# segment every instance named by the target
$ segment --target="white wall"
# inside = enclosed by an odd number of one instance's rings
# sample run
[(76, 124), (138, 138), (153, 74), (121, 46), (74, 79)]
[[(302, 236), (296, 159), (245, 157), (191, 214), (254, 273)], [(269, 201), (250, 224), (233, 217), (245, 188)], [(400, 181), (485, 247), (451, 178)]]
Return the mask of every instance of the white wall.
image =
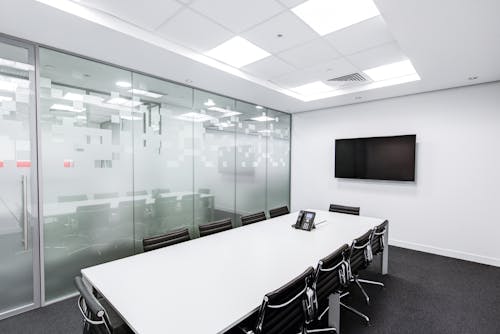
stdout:
[[(386, 218), (390, 220), (390, 243), (399, 246), (493, 265), (500, 266), (500, 158), (500, 82), (408, 96), (293, 115), (292, 144), (292, 210), (306, 208), (327, 209), (330, 202), (360, 206), (362, 215)], [(342, 138), (393, 135), (400, 134), (417, 134), (416, 183), (338, 179), (334, 179), (334, 139)]]

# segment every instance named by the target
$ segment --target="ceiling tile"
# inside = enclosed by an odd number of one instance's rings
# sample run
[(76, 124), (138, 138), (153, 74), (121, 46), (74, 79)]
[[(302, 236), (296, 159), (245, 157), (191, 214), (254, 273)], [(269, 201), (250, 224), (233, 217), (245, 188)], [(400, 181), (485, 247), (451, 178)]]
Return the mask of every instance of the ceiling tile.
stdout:
[(241, 68), (245, 71), (255, 75), (261, 78), (268, 79), (275, 77), (284, 75), (292, 72), (296, 70), (295, 68), (276, 57), (272, 56)]
[(352, 64), (358, 67), (361, 71), (379, 66), (396, 62), (408, 59), (403, 53), (396, 42), (392, 42), (387, 44), (386, 44), (373, 48), (362, 51), (346, 57)]
[[(292, 47), (317, 38), (319, 36), (300, 19), (289, 11), (287, 11), (261, 24), (242, 34), (246, 38), (253, 43), (259, 46), (265, 50), (272, 53), (276, 53), (283, 51)], [(281, 38), (277, 37), (278, 34), (283, 34)]]
[(254, 0), (250, 1), (246, 0), (197, 0), (191, 7), (206, 16), (224, 26), (235, 33), (238, 33), (251, 27), (285, 10), (285, 8), (274, 0)]
[(279, 57), (299, 69), (309, 67), (341, 57), (339, 53), (335, 51), (333, 47), (321, 39), (316, 39), (318, 40), (311, 41), (278, 54)]
[[(150, 0), (146, 1), (126, 0), (84, 0), (79, 3), (105, 12), (106, 12), (115, 16), (123, 20), (149, 30), (154, 30), (180, 9), (182, 5), (173, 0), (166, 0), (160, 1)], [(150, 9), (154, 7), (154, 11)]]
[(292, 8), (306, 1), (307, 0), (279, 0), (282, 4), (289, 8)]
[(353, 66), (350, 62), (343, 58), (340, 58), (335, 60), (291, 73), (271, 79), (271, 81), (285, 87), (291, 88), (295, 87), (316, 81), (322, 81), (341, 76), (358, 72), (357, 68)]
[(163, 25), (157, 31), (159, 35), (167, 39), (193, 49), (202, 52), (209, 50), (222, 43), (234, 36), (233, 34), (222, 27), (211, 21), (199, 14), (191, 10), (186, 8)]
[(331, 43), (335, 48), (337, 50), (344, 55), (348, 55), (393, 41), (394, 39), (389, 31), (385, 22), (381, 16), (378, 16), (353, 25), (344, 29), (337, 31), (325, 36), (325, 39)]

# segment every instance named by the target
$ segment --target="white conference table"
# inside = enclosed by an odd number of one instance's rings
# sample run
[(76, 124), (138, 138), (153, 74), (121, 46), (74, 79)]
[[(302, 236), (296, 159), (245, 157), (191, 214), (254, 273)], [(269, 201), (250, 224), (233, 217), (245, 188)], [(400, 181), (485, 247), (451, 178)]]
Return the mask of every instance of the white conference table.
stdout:
[[(295, 229), (291, 227), (297, 217), (297, 212), (153, 251), (110, 262), (81, 270), (84, 280), (103, 295), (113, 306), (135, 333), (144, 334), (171, 333), (223, 333), (258, 309), (265, 294), (280, 287), (303, 272), (309, 266), (315, 267), (320, 259), (328, 255), (344, 244), (350, 244), (352, 240), (381, 223), (383, 219), (334, 213), (317, 210), (309, 210), (316, 212), (316, 223), (323, 221), (316, 229), (310, 232)], [(329, 323), (339, 328), (339, 294), (330, 298), (331, 310), (329, 314)], [(382, 273), (387, 274), (388, 246), (382, 256)]]

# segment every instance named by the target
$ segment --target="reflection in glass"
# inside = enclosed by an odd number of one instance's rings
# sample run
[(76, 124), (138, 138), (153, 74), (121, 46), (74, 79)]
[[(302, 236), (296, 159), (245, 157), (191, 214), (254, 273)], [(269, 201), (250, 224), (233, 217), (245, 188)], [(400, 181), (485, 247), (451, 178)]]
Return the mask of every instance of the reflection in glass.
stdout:
[(133, 124), (140, 116), (133, 112), (133, 106), (143, 104), (127, 88), (118, 86), (117, 82), (131, 82), (131, 73), (120, 69), (41, 48), (40, 53), (40, 89), (42, 161), (43, 173), (43, 210), (45, 278), (45, 293), (47, 301), (74, 292), (72, 280), (83, 268), (133, 254), (133, 206), (123, 204), (135, 199), (127, 193), (132, 191), (132, 148)]

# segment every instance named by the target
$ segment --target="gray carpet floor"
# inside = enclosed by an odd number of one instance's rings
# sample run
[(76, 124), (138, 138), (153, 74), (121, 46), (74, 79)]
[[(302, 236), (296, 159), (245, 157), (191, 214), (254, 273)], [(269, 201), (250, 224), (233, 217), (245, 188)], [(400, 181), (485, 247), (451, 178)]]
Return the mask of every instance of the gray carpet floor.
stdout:
[[(371, 319), (371, 326), (366, 327), (362, 320), (345, 311), (341, 311), (341, 332), (346, 334), (391, 333), (403, 334), (407, 333), (472, 334), (500, 334), (500, 268), (483, 265), (399, 248), (390, 247), (390, 275), (383, 277), (374, 272), (368, 271), (363, 274), (363, 278), (383, 281), (386, 285), (384, 289), (374, 286), (367, 286), (366, 289), (371, 298), (371, 305), (366, 305), (359, 291), (353, 287), (351, 296), (346, 297), (343, 301), (368, 315)], [(81, 333), (82, 322), (76, 306), (76, 299), (71, 299), (0, 321), (0, 333), (5, 334), (17, 333), (46, 334), (60, 334)]]

